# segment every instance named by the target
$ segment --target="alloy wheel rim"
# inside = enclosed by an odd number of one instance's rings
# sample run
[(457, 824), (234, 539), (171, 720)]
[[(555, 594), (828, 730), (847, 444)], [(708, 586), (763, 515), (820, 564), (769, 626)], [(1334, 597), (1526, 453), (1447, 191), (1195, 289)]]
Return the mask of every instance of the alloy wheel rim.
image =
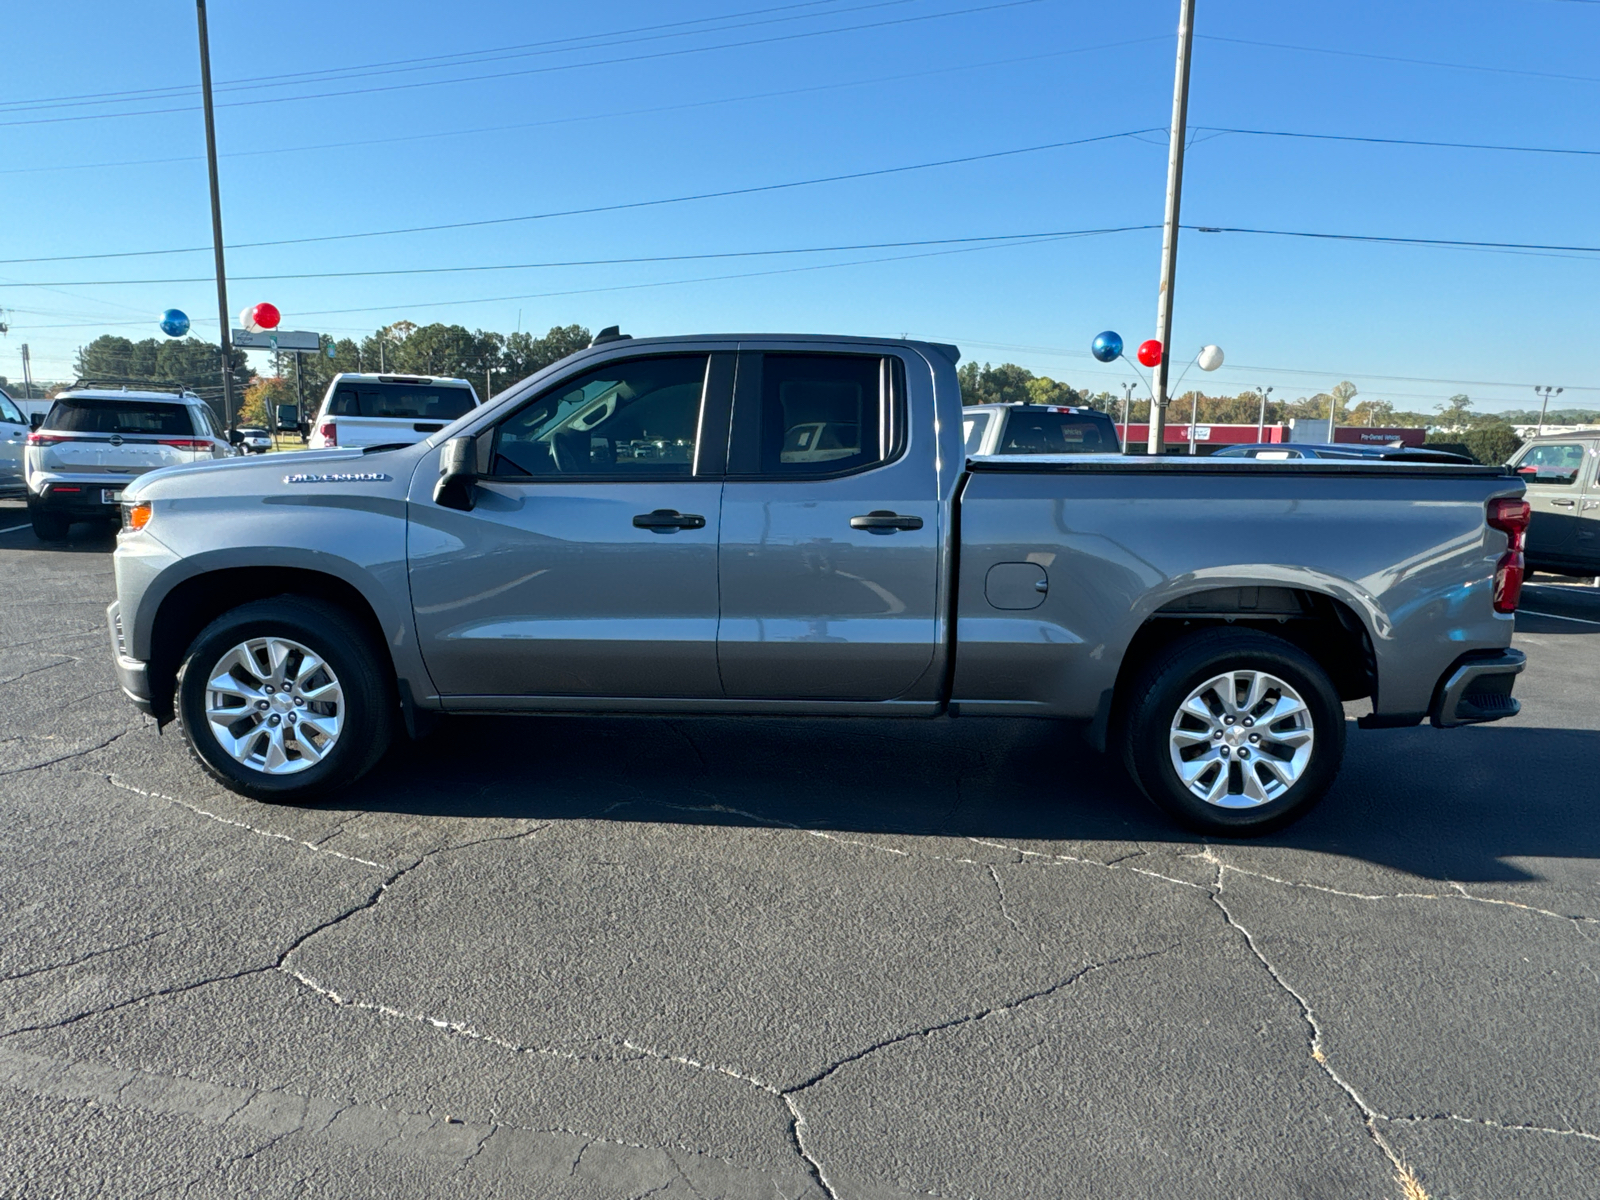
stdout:
[(342, 730), (344, 707), (341, 685), (328, 663), (308, 647), (285, 637), (260, 637), (241, 642), (222, 655), (206, 676), (206, 716), (209, 729), (223, 751), (241, 765), (269, 776), (298, 774), (322, 761), (336, 744)]
[(1179, 706), (1171, 722), (1169, 738), (1170, 760), (1184, 789), (1210, 806), (1231, 809), (1256, 808), (1279, 799), (1301, 778), (1311, 758), (1315, 737), (1313, 717), (1303, 698), (1285, 680), (1260, 670), (1235, 670), (1216, 675), (1195, 687)]

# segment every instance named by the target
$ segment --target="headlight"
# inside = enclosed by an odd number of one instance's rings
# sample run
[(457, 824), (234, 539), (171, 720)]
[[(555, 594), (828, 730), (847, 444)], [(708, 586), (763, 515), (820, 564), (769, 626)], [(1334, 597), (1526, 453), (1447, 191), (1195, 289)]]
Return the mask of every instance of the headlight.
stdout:
[(152, 514), (152, 509), (150, 501), (142, 501), (124, 505), (122, 509), (123, 528), (132, 531), (142, 530), (148, 523)]

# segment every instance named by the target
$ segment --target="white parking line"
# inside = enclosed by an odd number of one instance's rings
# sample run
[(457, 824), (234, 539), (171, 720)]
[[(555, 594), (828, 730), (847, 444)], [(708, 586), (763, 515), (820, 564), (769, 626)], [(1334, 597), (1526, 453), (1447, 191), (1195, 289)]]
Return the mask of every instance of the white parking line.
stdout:
[(1600, 621), (1554, 614), (1538, 612), (1534, 610), (1518, 609), (1519, 613), (1535, 616), (1600, 626)]
[(14, 532), (30, 528), (32, 524), (24, 524), (4, 529), (0, 529), (0, 534)]

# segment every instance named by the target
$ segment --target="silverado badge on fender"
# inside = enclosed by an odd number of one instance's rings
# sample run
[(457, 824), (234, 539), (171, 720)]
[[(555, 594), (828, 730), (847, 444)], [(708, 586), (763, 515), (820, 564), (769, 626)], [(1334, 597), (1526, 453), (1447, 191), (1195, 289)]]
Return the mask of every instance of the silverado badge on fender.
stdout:
[(383, 472), (372, 472), (368, 473), (298, 473), (283, 476), (284, 484), (317, 483), (374, 482), (388, 482), (393, 477)]

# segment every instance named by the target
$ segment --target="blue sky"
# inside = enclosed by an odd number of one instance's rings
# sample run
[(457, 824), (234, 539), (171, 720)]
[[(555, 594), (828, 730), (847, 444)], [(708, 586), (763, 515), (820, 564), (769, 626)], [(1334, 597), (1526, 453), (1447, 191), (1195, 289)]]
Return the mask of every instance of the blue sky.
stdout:
[[(971, 243), (758, 257), (367, 277), (249, 281), (243, 277), (717, 254), (1159, 225), (1163, 211), (1165, 132), (1170, 115), (1177, 0), (819, 0), (698, 0), (666, 5), (621, 0), (603, 7), (485, 1), (249, 5), (212, 0), (211, 27), (226, 240), (238, 244), (513, 217), (769, 185), (1019, 149), (1006, 157), (752, 194), (432, 232), (229, 250), (230, 309), (268, 299), (285, 311), (285, 326), (353, 336), (402, 317), (507, 331), (575, 322), (641, 333), (777, 330), (912, 335), (961, 343), (968, 358), (1016, 362), (1084, 387), (1111, 388), (1129, 375), (1088, 357), (1091, 336), (1114, 327), (1132, 344), (1154, 333), (1160, 235), (1157, 229), (973, 248)], [(1600, 158), (1212, 133), (1223, 128), (1600, 150), (1600, 4), (1589, 0), (1483, 0), (1325, 5), (1199, 0), (1183, 219), (1199, 225), (1579, 246), (1600, 245)], [(1229, 363), (1203, 383), (1214, 392), (1270, 384), (1292, 398), (1351, 378), (1362, 393), (1423, 410), (1462, 390), (1484, 408), (1532, 405), (1532, 384), (1565, 385), (1562, 403), (1600, 407), (1600, 255), (1461, 250), (1193, 231), (1181, 239), (1174, 338), (1176, 360), (1217, 342)], [(201, 112), (193, 92), (59, 107), (84, 94), (193, 87), (198, 78), (193, 5), (177, 0), (134, 5), (64, 1), (8, 6), (6, 86), (0, 109), (0, 260), (209, 246)], [(217, 336), (209, 252), (0, 265), (1, 374), (20, 377), (19, 343), (30, 343), (38, 377), (66, 376), (76, 347), (102, 332), (153, 337), (163, 307), (185, 308), (202, 336)], [(101, 280), (202, 280), (100, 286)]]

